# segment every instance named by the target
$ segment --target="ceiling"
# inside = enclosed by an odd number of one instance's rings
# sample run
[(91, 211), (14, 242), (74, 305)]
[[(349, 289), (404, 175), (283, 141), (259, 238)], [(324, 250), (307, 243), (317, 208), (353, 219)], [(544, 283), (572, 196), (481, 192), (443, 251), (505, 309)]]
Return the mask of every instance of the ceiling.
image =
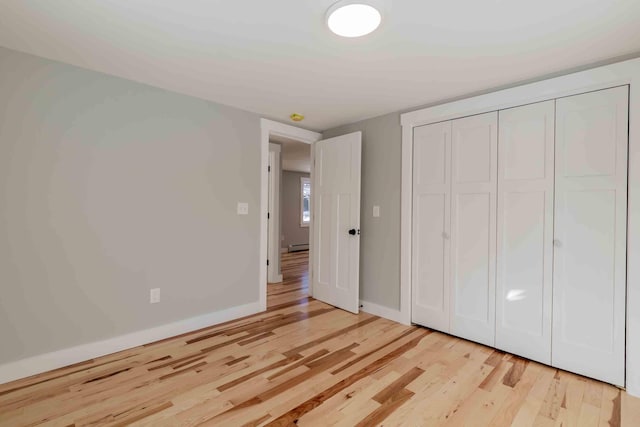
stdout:
[(311, 159), (310, 145), (296, 140), (280, 136), (272, 135), (269, 140), (274, 143), (281, 144), (281, 152), (282, 170), (288, 171), (303, 172), (310, 173)]
[(0, 4), (0, 45), (11, 48), (248, 110), (284, 122), (293, 111), (307, 116), (301, 126), (318, 131), (373, 116), (452, 98), (640, 52), (640, 0), (372, 0), (383, 7), (383, 24), (374, 34), (358, 39), (344, 39), (330, 33), (324, 24), (324, 14), (334, 0), (180, 0), (67, 0), (3, 0)]

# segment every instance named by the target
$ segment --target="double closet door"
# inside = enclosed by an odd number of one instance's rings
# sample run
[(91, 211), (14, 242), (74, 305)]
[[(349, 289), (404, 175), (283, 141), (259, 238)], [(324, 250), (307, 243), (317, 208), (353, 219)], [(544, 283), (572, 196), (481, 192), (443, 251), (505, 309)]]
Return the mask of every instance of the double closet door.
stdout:
[(413, 237), (412, 264), (413, 299), (412, 316), (414, 322), (488, 345), (494, 346), (495, 310), (496, 203), (497, 187), (497, 112), (485, 114), (421, 127), (414, 129)]
[(414, 128), (412, 276), (413, 292), (412, 316), (414, 322), (554, 366), (619, 385), (624, 385), (628, 91), (624, 86)]

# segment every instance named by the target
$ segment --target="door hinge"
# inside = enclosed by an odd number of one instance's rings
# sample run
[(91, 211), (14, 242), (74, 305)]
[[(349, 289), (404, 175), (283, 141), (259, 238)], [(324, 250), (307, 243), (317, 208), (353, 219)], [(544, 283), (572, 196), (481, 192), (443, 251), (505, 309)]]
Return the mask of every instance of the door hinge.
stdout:
[(267, 260), (267, 266), (269, 266), (269, 260)]
[(270, 214), (268, 211), (267, 215), (267, 219), (270, 219)]
[(271, 166), (269, 164), (268, 168), (268, 172), (272, 171), (271, 170)]

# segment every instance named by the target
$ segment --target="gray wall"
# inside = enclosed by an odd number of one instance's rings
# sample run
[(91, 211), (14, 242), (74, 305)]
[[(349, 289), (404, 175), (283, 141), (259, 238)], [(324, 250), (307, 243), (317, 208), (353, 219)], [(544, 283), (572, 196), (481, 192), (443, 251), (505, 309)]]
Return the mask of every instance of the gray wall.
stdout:
[[(401, 179), (401, 130), (399, 113), (393, 113), (325, 131), (322, 137), (327, 138), (357, 131), (362, 131), (362, 154), (361, 231), (360, 274), (360, 296), (363, 300), (394, 309), (400, 309), (400, 201)], [(372, 215), (373, 205), (380, 205), (380, 217), (375, 219)]]
[[(0, 48), (0, 338), (0, 363), (107, 338), (258, 300), (260, 161), (260, 117), (250, 113), (97, 73)], [(236, 201), (247, 201), (251, 207), (249, 216), (236, 216)], [(162, 302), (152, 305), (148, 304), (150, 288), (161, 287)]]
[(281, 248), (287, 248), (291, 244), (296, 244), (309, 243), (309, 227), (300, 227), (300, 177), (310, 177), (310, 174), (290, 171), (282, 171), (281, 201), (281, 233), (283, 237)]

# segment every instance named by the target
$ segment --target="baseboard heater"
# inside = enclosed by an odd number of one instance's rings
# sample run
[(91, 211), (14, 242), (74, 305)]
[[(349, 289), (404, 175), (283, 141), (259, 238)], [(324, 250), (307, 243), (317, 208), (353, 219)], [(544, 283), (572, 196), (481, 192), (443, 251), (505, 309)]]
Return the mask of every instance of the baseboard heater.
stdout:
[(294, 244), (288, 246), (288, 251), (289, 253), (294, 252), (309, 250), (309, 244)]

